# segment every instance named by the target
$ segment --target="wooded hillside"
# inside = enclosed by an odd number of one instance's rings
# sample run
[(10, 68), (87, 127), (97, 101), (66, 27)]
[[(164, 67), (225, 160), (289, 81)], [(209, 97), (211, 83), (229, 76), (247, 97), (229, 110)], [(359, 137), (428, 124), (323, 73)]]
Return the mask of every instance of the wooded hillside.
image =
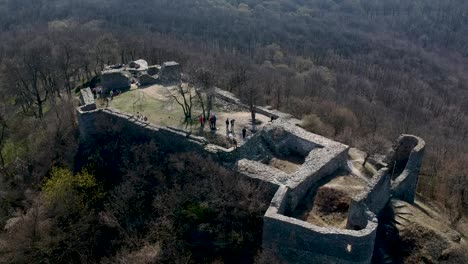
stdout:
[[(1, 184), (0, 226), (4, 226), (6, 220), (35, 206), (52, 211), (58, 224), (47, 230), (55, 234), (66, 233), (73, 214), (80, 215), (81, 210), (96, 209), (87, 223), (94, 227), (100, 210), (119, 211), (106, 200), (134, 183), (131, 178), (117, 182), (119, 187), (111, 187), (114, 182), (107, 182), (102, 171), (89, 171), (103, 186), (101, 196), (90, 179), (90, 187), (66, 187), (93, 190), (96, 200), (93, 204), (80, 204), (80, 191), (74, 197), (72, 211), (63, 216), (63, 209), (36, 203), (46, 182), (55, 175), (88, 175), (81, 169), (100, 168), (102, 160), (80, 161), (74, 107), (75, 90), (97, 75), (106, 63), (119, 63), (144, 58), (153, 64), (174, 60), (179, 62), (187, 73), (201, 69), (213, 75), (215, 84), (249, 101), (248, 92), (255, 89), (254, 105), (270, 105), (304, 120), (304, 128), (364, 150), (376, 143), (388, 147), (400, 133), (411, 133), (421, 137), (428, 143), (418, 190), (421, 195), (440, 204), (455, 226), (468, 212), (468, 3), (464, 0), (275, 0), (269, 1), (247, 0), (133, 0), (0, 0), (0, 158)], [(40, 240), (41, 236), (53, 236), (49, 233), (37, 235), (32, 227), (19, 243), (27, 253), (29, 244), (43, 249), (42, 254), (52, 254), (56, 263), (79, 259), (76, 255), (60, 256), (63, 244), (57, 235), (53, 241)], [(91, 250), (86, 241), (81, 244), (92, 261), (115, 257), (116, 252), (106, 252), (96, 257), (94, 253), (97, 247), (110, 248), (97, 242), (99, 238), (94, 237), (97, 246)], [(255, 238), (246, 238), (238, 244), (241, 252)], [(204, 210), (203, 205), (184, 205), (187, 210)], [(112, 233), (120, 243), (125, 235)], [(88, 226), (80, 226), (84, 232), (94, 233)], [(45, 258), (24, 253), (27, 259)], [(118, 244), (120, 248), (131, 250), (129, 244)], [(131, 173), (123, 167), (119, 175)], [(173, 228), (157, 221), (165, 230)], [(166, 167), (158, 167), (162, 176)], [(146, 222), (137, 228), (149, 228)], [(11, 255), (9, 260), (22, 261)], [(67, 173), (53, 168), (66, 168)], [(147, 196), (137, 201), (148, 202)], [(162, 220), (153, 215), (151, 219)]]

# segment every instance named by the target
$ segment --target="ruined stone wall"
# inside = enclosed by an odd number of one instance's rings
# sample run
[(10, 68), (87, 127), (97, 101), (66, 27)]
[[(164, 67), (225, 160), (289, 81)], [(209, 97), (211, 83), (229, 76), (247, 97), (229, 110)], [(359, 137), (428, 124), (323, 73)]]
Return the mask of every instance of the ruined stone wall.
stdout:
[(152, 85), (158, 83), (158, 79), (148, 74), (143, 74), (139, 76), (139, 81), (141, 86), (150, 85)]
[(414, 202), (419, 175), (425, 149), (425, 142), (421, 138), (411, 135), (401, 135), (398, 139), (393, 151), (388, 155), (393, 158), (387, 158), (390, 162), (387, 167), (392, 174), (394, 169), (393, 166), (398, 163), (399, 160), (405, 160), (406, 164), (402, 172), (398, 175), (393, 175), (392, 188), (393, 197), (412, 203)]
[(223, 148), (209, 144), (204, 138), (197, 137), (171, 128), (158, 126), (145, 122), (138, 121), (135, 116), (111, 108), (105, 109), (98, 109), (91, 111), (84, 111), (81, 107), (77, 109), (79, 125), (80, 137), (83, 142), (87, 141), (92, 142), (95, 135), (102, 133), (104, 129), (111, 129), (116, 133), (121, 133), (132, 137), (139, 140), (149, 140), (153, 139), (158, 142), (160, 146), (168, 150), (181, 151), (193, 151), (210, 154), (213, 158), (217, 159), (222, 158), (229, 159), (232, 154), (232, 150), (223, 149)]
[(84, 88), (80, 90), (80, 106), (87, 105), (95, 104), (95, 101), (94, 96), (90, 88)]
[(375, 175), (370, 184), (362, 193), (352, 198), (348, 213), (347, 228), (357, 230), (365, 228), (367, 223), (366, 210), (369, 210), (376, 215), (382, 210), (390, 199), (391, 195), (391, 175), (388, 174), (388, 168), (383, 168)]
[[(250, 108), (245, 104), (241, 102), (241, 100), (236, 97), (232, 93), (216, 88), (215, 91), (215, 96), (226, 102), (234, 104), (242, 107), (246, 110)], [(257, 106), (255, 106), (255, 112), (266, 116), (273, 117), (274, 119), (283, 118), (287, 118), (292, 117), (288, 114), (287, 114), (274, 110), (269, 110), (263, 107)]]
[(180, 82), (181, 78), (181, 67), (178, 63), (171, 61), (173, 62), (164, 62), (159, 73), (159, 79), (162, 83), (167, 84), (171, 84)]
[(328, 176), (329, 176), (337, 170), (345, 165), (347, 160), (347, 153), (346, 149), (339, 153), (338, 153), (331, 158), (326, 149), (316, 148), (311, 151), (305, 162), (293, 176), (289, 181), (288, 185), (291, 189), (288, 196), (288, 206), (292, 212), (307, 194), (312, 189), (317, 189), (321, 181)]
[[(391, 195), (407, 201), (414, 198), (425, 142), (414, 136), (402, 135), (388, 159), (405, 164), (404, 171), (392, 181), (391, 166), (381, 169), (363, 193), (353, 199), (349, 209), (348, 222), (348, 229), (328, 228), (316, 226), (307, 222), (287, 216), (289, 212), (294, 211), (299, 203), (310, 191), (318, 188), (323, 180), (347, 163), (347, 146), (308, 132), (280, 118), (257, 133), (242, 146), (236, 149), (232, 148), (228, 149), (208, 143), (206, 139), (190, 135), (183, 131), (174, 128), (158, 126), (136, 120), (135, 116), (112, 109), (98, 109), (89, 111), (81, 106), (78, 110), (80, 134), (84, 140), (90, 140), (106, 126), (118, 133), (129, 134), (136, 138), (154, 139), (166, 149), (177, 151), (195, 151), (208, 154), (224, 165), (231, 166), (243, 175), (266, 182), (277, 191), (264, 217), (263, 234), (263, 247), (272, 249), (293, 263), (370, 263), (374, 247), (377, 225), (376, 214), (385, 206)], [(295, 148), (297, 152), (307, 156), (302, 166), (294, 173), (288, 174), (260, 163), (271, 154), (270, 145), (275, 152), (285, 148)], [(274, 131), (286, 132), (275, 139)]]
[(98, 120), (101, 120), (101, 110), (97, 109), (96, 109), (89, 111), (86, 108), (86, 106), (81, 107), (77, 108), (77, 114), (79, 126), (80, 137), (80, 141), (84, 142), (87, 141), (91, 140), (95, 134), (96, 134), (97, 130), (95, 125)]
[(276, 155), (281, 156), (298, 155), (303, 158), (307, 157), (312, 150), (316, 148), (322, 148), (323, 146), (299, 137), (281, 128), (274, 129), (270, 129), (267, 133), (263, 133), (263, 137), (267, 144), (271, 146), (271, 151), (273, 151)]
[(131, 74), (127, 71), (126, 71), (118, 69), (116, 70), (111, 70), (103, 71), (101, 77), (101, 83), (105, 90), (115, 89), (119, 89), (124, 90), (129, 89), (131, 86)]
[(319, 227), (297, 219), (285, 216), (284, 213), (287, 209), (286, 199), (290, 190), (285, 186), (280, 186), (264, 218), (263, 235), (263, 247), (275, 250), (279, 255), (293, 263), (370, 263), (373, 251), (377, 225), (377, 221), (371, 213), (366, 215), (368, 220), (366, 227), (358, 231)]

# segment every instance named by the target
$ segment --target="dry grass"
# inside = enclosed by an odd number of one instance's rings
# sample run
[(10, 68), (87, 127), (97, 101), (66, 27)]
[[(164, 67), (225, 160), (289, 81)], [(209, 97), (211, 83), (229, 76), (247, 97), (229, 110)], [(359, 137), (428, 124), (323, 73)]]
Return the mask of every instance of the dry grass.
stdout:
[(346, 225), (349, 206), (351, 201), (351, 197), (358, 194), (363, 191), (366, 185), (366, 181), (356, 176), (348, 175), (334, 177), (330, 182), (319, 188), (315, 197), (312, 205), (307, 206), (307, 209), (302, 213), (297, 213), (301, 216), (298, 218), (318, 226), (329, 227), (335, 227), (345, 229)]
[(268, 164), (269, 165), (273, 167), (283, 171), (287, 173), (294, 173), (300, 166), (300, 165), (290, 161), (282, 159), (276, 158), (272, 158)]

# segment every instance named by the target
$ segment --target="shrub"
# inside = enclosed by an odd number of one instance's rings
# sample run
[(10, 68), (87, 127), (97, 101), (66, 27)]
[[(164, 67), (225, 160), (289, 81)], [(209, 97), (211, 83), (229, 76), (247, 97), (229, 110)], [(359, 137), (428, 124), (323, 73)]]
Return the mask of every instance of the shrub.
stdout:
[(316, 115), (314, 114), (310, 114), (305, 116), (302, 118), (302, 127), (307, 130), (314, 133), (322, 135), (326, 137), (330, 137), (335, 133), (333, 127), (330, 126), (322, 122), (322, 120)]

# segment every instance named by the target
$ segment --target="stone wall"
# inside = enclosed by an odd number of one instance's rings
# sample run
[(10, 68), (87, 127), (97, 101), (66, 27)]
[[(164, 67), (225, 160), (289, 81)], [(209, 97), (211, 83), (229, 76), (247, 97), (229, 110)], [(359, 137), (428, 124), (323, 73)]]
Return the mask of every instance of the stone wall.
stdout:
[(95, 102), (94, 96), (90, 88), (84, 88), (80, 90), (80, 104), (81, 106), (85, 105), (94, 104)]
[[(250, 108), (246, 105), (247, 104), (242, 103), (240, 99), (239, 99), (233, 94), (229, 92), (216, 88), (215, 91), (215, 96), (220, 99), (229, 103), (231, 103), (242, 107), (247, 110)], [(255, 112), (266, 116), (273, 117), (273, 119), (284, 118), (289, 118), (292, 116), (291, 115), (274, 110), (269, 110), (263, 107), (257, 106), (255, 106)]]
[(265, 139), (272, 148), (272, 150), (276, 155), (281, 156), (298, 155), (304, 158), (315, 148), (323, 148), (323, 146), (310, 141), (306, 140), (286, 131), (281, 127), (270, 130), (267, 135), (263, 135)]
[(393, 149), (388, 156), (386, 160), (390, 160), (388, 167), (390, 173), (394, 173), (394, 166), (403, 160), (405, 164), (403, 171), (399, 174), (393, 175), (393, 180), (391, 184), (393, 197), (412, 203), (415, 201), (416, 189), (418, 183), (420, 170), (425, 150), (425, 142), (421, 138), (411, 135), (401, 135), (398, 139)]
[(143, 86), (148, 85), (152, 85), (158, 83), (159, 80), (156, 78), (148, 74), (144, 73), (145, 74), (141, 74), (138, 79), (140, 84), (141, 85)]
[(180, 64), (177, 63), (172, 61), (173, 62), (164, 62), (159, 73), (159, 80), (164, 84), (171, 84), (180, 82), (181, 78), (181, 68)]
[(388, 174), (388, 168), (383, 168), (375, 175), (371, 182), (365, 191), (355, 197), (352, 198), (349, 209), (348, 213), (347, 228), (350, 229), (357, 230), (365, 228), (367, 222), (367, 218), (365, 215), (365, 211), (368, 209), (373, 213), (377, 215), (385, 206), (390, 199), (391, 195), (391, 175)]
[(147, 72), (148, 75), (153, 76), (157, 75), (160, 71), (161, 70), (161, 66), (157, 65), (151, 65), (153, 66), (149, 66)]
[(311, 151), (306, 159), (305, 163), (298, 170), (288, 181), (287, 185), (290, 189), (287, 202), (291, 212), (294, 211), (300, 202), (308, 193), (312, 189), (316, 189), (319, 187), (319, 183), (325, 178), (335, 172), (336, 170), (345, 166), (347, 159), (347, 149), (343, 149), (341, 152), (330, 155), (329, 149), (321, 148), (316, 148)]
[(112, 129), (114, 132), (128, 135), (140, 140), (149, 140), (153, 139), (162, 145), (161, 147), (178, 151), (194, 151), (211, 155), (214, 159), (231, 159), (233, 149), (226, 149), (210, 144), (203, 138), (194, 136), (178, 130), (167, 127), (158, 126), (150, 123), (137, 120), (135, 116), (117, 110), (112, 108), (102, 109), (98, 109), (91, 111), (86, 111), (81, 107), (77, 109), (79, 125), (80, 137), (82, 141), (92, 142), (96, 134), (103, 133), (103, 129)]
[(377, 225), (377, 221), (373, 214), (369, 212), (366, 216), (368, 220), (366, 227), (358, 231), (319, 227), (303, 221), (283, 215), (287, 208), (286, 201), (289, 191), (286, 186), (280, 186), (264, 218), (263, 235), (263, 247), (275, 250), (278, 254), (292, 263), (370, 263), (373, 251)]
[[(160, 126), (137, 120), (135, 116), (111, 108), (90, 110), (83, 106), (78, 109), (80, 136), (84, 141), (92, 141), (95, 134), (102, 133), (104, 127), (111, 131), (130, 135), (136, 139), (156, 140), (166, 150), (183, 151), (194, 151), (210, 155), (219, 162), (250, 178), (266, 182), (277, 191), (264, 217), (263, 234), (263, 247), (273, 249), (292, 263), (370, 263), (374, 247), (377, 225), (376, 215), (385, 205), (393, 193), (394, 197), (413, 202), (424, 148), (422, 139), (409, 135), (402, 135), (392, 151), (385, 159), (390, 161), (387, 168), (382, 168), (372, 180), (364, 192), (353, 198), (349, 209), (347, 229), (319, 227), (304, 221), (288, 216), (289, 212), (294, 211), (302, 199), (311, 191), (318, 189), (325, 178), (333, 177), (335, 171), (346, 166), (348, 146), (306, 131), (296, 126), (287, 115), (277, 114), (278, 119), (266, 126), (237, 149), (233, 148), (228, 149), (211, 144), (206, 139), (188, 134), (184, 131), (173, 128)], [(270, 157), (273, 152), (279, 152), (292, 150), (305, 156), (304, 163), (294, 172), (289, 174), (261, 163)], [(405, 165), (403, 171), (392, 181), (391, 162)], [(231, 98), (232, 103), (240, 103), (237, 98)], [(230, 98), (228, 93), (225, 98)]]
[(131, 75), (128, 71), (120, 70), (122, 69), (117, 69), (115, 70), (111, 70), (103, 71), (101, 77), (101, 83), (104, 88), (104, 89), (108, 90), (113, 89), (118, 89), (125, 90), (130, 88), (131, 84)]
[(80, 141), (83, 142), (91, 141), (92, 140), (94, 135), (96, 134), (97, 130), (95, 125), (98, 120), (101, 120), (101, 115), (102, 111), (99, 109), (90, 110), (86, 109), (86, 105), (81, 107), (77, 108), (77, 114), (79, 126), (80, 137)]

